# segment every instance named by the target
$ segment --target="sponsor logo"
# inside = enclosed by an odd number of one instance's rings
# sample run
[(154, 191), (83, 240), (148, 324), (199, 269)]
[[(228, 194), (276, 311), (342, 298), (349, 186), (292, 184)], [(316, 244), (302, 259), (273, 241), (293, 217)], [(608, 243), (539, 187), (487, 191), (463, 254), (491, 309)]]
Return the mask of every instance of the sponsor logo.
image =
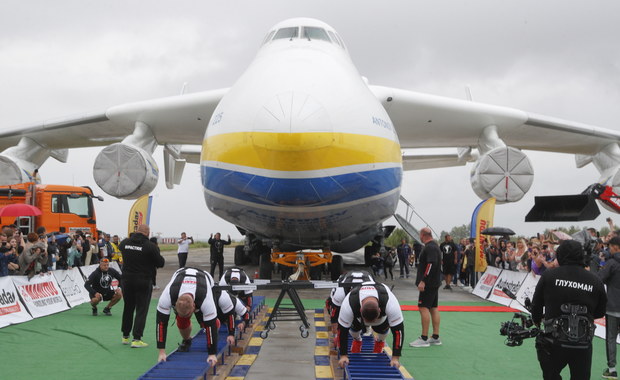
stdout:
[(142, 251), (143, 247), (139, 246), (130, 245), (126, 245), (125, 248), (127, 249), (139, 251)]
[(142, 224), (145, 224), (143, 223), (144, 219), (144, 215), (143, 213), (139, 211), (135, 211), (133, 215), (131, 225), (132, 223), (132, 229), (134, 232), (137, 231), (137, 227)]
[(5, 305), (14, 304), (16, 299), (16, 295), (12, 292), (8, 292), (7, 293), (5, 289), (3, 289), (1, 294), (0, 295), (0, 305)]
[(45, 282), (36, 284), (22, 285), (21, 288), (21, 293), (23, 297), (32, 300), (34, 300), (51, 297), (58, 295), (58, 291), (52, 281)]

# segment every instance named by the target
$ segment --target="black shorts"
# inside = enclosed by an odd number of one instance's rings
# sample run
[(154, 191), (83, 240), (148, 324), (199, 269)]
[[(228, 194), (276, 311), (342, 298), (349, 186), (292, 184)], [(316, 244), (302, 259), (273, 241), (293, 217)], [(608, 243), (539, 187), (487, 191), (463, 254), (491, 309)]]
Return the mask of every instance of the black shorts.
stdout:
[[(112, 299), (115, 293), (115, 291), (111, 289), (107, 289), (103, 291), (98, 292), (102, 295), (103, 299), (103, 301), (108, 301)], [(90, 296), (91, 299), (95, 297), (95, 293), (91, 293)]]
[(438, 287), (426, 287), (424, 291), (419, 293), (418, 307), (430, 308), (434, 308), (438, 306)]
[(456, 271), (456, 265), (452, 262), (448, 263), (444, 263), (443, 268), (443, 273), (449, 275), (454, 275)]

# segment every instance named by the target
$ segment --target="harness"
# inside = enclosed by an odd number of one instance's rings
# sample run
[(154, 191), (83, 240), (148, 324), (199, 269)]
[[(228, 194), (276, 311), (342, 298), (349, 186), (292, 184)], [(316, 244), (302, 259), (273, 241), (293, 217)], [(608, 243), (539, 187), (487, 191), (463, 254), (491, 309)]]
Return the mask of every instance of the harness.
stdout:
[(245, 284), (247, 280), (247, 276), (243, 270), (244, 269), (242, 269), (238, 267), (232, 267), (225, 273), (224, 277), (227, 284), (230, 284), (233, 271), (239, 274), (239, 283), (241, 284)]
[[(386, 316), (386, 307), (389, 297), (388, 293), (384, 285), (380, 284), (364, 284), (361, 286), (372, 286), (377, 290), (378, 296), (378, 300), (380, 311), (380, 317)], [(349, 297), (349, 301), (351, 309), (355, 318), (361, 318), (360, 302), (360, 298), (359, 294), (361, 287), (360, 285), (350, 291)]]
[(566, 347), (581, 347), (588, 346), (591, 342), (593, 338), (595, 330), (594, 324), (588, 316), (586, 306), (582, 305), (568, 304), (561, 304), (561, 309), (562, 315), (545, 322), (545, 333), (552, 338), (558, 343)]
[[(207, 277), (205, 273), (199, 269), (187, 267), (179, 271), (175, 279), (170, 287), (170, 292), (171, 304), (175, 305), (178, 298), (181, 286), (185, 277), (192, 277), (196, 278), (196, 290), (194, 298), (194, 302), (197, 308), (200, 308), (202, 304), (206, 297), (208, 288)], [(186, 269), (192, 269), (196, 270), (196, 274), (188, 274)]]
[(346, 285), (351, 285), (349, 286), (343, 286), (344, 291), (345, 295), (349, 293), (353, 288), (353, 287), (366, 282), (374, 282), (373, 278), (368, 272), (362, 271), (358, 271), (360, 272), (355, 272), (344, 274), (342, 280), (338, 281), (340, 283)]

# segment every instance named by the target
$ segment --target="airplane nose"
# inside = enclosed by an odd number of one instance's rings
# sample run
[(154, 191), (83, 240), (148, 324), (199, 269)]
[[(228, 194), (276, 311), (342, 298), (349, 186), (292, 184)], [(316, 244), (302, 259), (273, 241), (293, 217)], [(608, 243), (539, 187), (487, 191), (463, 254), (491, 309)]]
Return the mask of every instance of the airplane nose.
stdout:
[(255, 146), (272, 150), (287, 151), (313, 150), (330, 146), (333, 141), (333, 127), (327, 111), (318, 100), (309, 94), (297, 92), (286, 92), (274, 96), (265, 103), (256, 116), (253, 128), (252, 139)]

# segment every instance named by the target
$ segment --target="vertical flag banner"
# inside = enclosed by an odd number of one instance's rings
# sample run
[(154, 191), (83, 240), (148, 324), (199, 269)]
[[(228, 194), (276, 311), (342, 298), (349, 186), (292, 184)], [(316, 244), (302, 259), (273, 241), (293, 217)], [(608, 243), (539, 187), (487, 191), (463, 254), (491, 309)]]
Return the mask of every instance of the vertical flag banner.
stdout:
[(493, 226), (494, 211), (496, 202), (496, 198), (489, 198), (489, 199), (482, 201), (475, 209), (472, 215), (471, 226), (471, 237), (475, 239), (475, 253), (476, 251), (475, 268), (475, 272), (484, 272), (487, 267), (486, 259), (482, 244), (487, 238), (486, 236), (481, 234), (480, 232), (485, 229)]
[(150, 225), (150, 214), (152, 202), (152, 197), (147, 194), (137, 199), (132, 206), (129, 213), (128, 224), (128, 236), (135, 232), (138, 226), (142, 224)]

